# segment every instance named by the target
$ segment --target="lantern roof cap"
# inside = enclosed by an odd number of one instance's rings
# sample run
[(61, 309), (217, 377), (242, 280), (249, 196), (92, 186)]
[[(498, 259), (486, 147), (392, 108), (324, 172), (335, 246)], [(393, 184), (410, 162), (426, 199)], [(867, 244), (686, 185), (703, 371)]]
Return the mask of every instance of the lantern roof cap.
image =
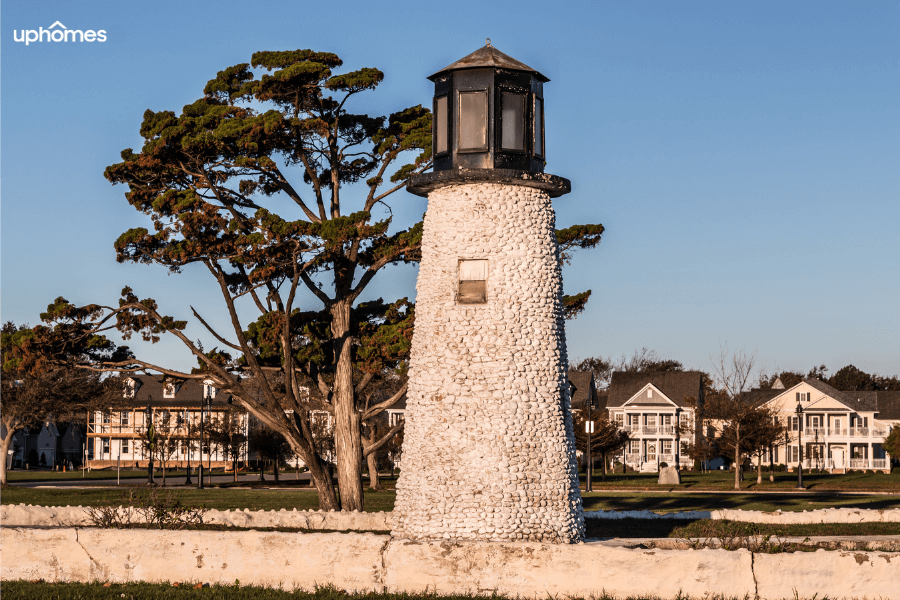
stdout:
[(500, 68), (520, 71), (531, 72), (542, 82), (548, 82), (549, 78), (532, 68), (493, 47), (488, 39), (486, 45), (446, 67), (427, 77), (432, 81), (438, 76), (447, 72), (467, 69), (484, 68)]

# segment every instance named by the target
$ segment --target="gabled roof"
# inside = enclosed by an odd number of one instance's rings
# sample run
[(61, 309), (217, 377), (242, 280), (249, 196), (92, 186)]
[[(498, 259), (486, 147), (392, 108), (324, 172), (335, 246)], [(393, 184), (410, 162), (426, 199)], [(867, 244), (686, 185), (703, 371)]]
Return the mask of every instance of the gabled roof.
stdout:
[(581, 372), (570, 370), (568, 373), (568, 379), (572, 384), (574, 389), (571, 399), (571, 406), (573, 409), (583, 407), (592, 395), (596, 398), (596, 391), (593, 380), (593, 374), (589, 372)]
[(500, 68), (534, 73), (539, 80), (546, 83), (549, 79), (534, 69), (515, 59), (493, 47), (489, 41), (486, 45), (431, 75), (429, 79), (433, 81), (437, 76), (450, 71), (479, 68)]
[[(178, 386), (174, 398), (164, 398), (163, 380), (162, 376), (140, 375), (134, 375), (130, 377), (138, 382), (131, 403), (144, 408), (152, 395), (152, 406), (157, 407), (200, 407), (203, 398), (204, 386), (203, 381), (193, 380), (187, 380), (182, 385)], [(225, 407), (232, 396), (229, 392), (218, 391), (213, 399), (212, 406)]]
[(702, 374), (698, 372), (662, 372), (644, 373), (624, 372), (618, 371), (613, 373), (608, 391), (608, 407), (620, 407), (649, 384), (651, 384), (679, 407), (689, 406), (685, 400), (691, 398), (699, 400), (702, 393)]
[(900, 420), (900, 391), (876, 391), (877, 407), (877, 412), (876, 416), (878, 419), (891, 420)]

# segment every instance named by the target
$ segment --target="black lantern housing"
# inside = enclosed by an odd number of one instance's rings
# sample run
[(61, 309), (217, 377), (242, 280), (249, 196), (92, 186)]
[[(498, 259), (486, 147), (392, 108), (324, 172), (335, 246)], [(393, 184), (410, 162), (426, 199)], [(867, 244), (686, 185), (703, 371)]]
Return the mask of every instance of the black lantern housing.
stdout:
[(545, 160), (543, 114), (543, 83), (550, 81), (544, 75), (488, 45), (428, 77), (436, 85), (433, 106), (433, 140), (434, 172), (463, 168), (514, 169), (543, 173)]
[(550, 80), (534, 69), (494, 48), (489, 41), (485, 46), (430, 76), (435, 86), (433, 102), (433, 172), (414, 176), (409, 180), (408, 191), (423, 196), (443, 185), (487, 181), (521, 184), (546, 190), (552, 198), (571, 191), (571, 183), (567, 179), (543, 173), (546, 160), (543, 84)]

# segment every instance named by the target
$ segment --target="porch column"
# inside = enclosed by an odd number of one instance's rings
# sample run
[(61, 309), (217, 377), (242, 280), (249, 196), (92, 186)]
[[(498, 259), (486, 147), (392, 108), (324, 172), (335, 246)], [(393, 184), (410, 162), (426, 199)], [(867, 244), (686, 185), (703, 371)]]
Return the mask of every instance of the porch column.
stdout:
[(873, 468), (873, 447), (871, 442), (868, 443), (867, 452), (867, 460), (868, 468), (871, 469)]

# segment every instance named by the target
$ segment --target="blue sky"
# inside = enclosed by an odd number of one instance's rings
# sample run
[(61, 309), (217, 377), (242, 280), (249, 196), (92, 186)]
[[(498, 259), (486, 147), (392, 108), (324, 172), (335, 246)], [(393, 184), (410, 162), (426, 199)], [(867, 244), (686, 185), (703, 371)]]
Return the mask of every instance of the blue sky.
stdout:
[[(101, 175), (126, 147), (140, 148), (139, 126), (144, 109), (176, 110), (200, 96), (203, 85), (220, 69), (249, 59), (253, 51), (307, 48), (338, 53), (348, 70), (373, 65), (387, 75), (380, 89), (357, 98), (356, 110), (385, 114), (431, 100), (432, 88), (425, 76), (484, 45), (484, 40), (552, 78), (545, 88), (548, 171), (572, 179), (574, 192), (556, 201), (558, 226), (601, 222), (608, 228), (600, 248), (578, 256), (564, 272), (566, 291), (594, 290), (588, 310), (567, 327), (570, 358), (627, 354), (645, 346), (705, 371), (721, 345), (755, 351), (764, 367), (806, 370), (822, 362), (833, 371), (849, 363), (869, 372), (900, 374), (900, 110), (900, 2), (455, 2), (451, 4), (408, 2), (146, 2), (9, 0), (2, 3), (1, 191), (2, 195), (2, 319), (35, 324), (42, 309), (59, 294), (76, 303), (114, 304), (124, 284), (158, 300), (163, 311), (187, 319), (190, 305), (224, 326), (225, 312), (208, 277), (195, 269), (171, 276), (161, 267), (116, 264), (112, 243), (121, 232), (147, 223)], [(104, 43), (16, 43), (12, 31), (50, 27), (57, 20), (70, 29), (106, 30)], [(131, 347), (148, 360), (184, 369), (195, 362), (176, 342), (145, 346), (132, 340)], [(403, 266), (384, 274), (369, 295), (414, 295), (416, 268)], [(404, 192), (393, 196), (392, 205), (398, 226), (420, 219), (425, 201)], [(198, 325), (187, 333), (213, 347)]]

